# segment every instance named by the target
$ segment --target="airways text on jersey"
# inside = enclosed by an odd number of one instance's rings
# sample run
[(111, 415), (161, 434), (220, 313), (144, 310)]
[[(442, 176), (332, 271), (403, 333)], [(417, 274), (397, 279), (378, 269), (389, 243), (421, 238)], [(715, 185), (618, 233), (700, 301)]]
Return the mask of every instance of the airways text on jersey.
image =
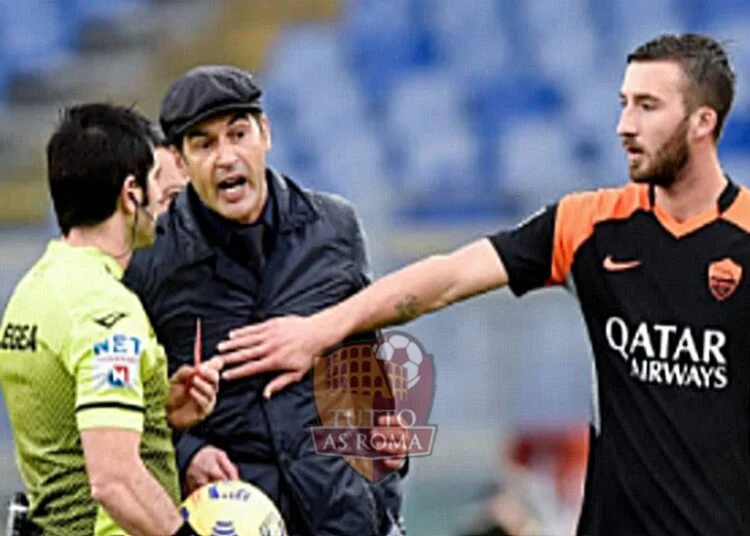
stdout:
[(704, 389), (725, 389), (729, 382), (729, 376), (727, 359), (723, 352), (727, 342), (727, 336), (723, 331), (714, 329), (704, 329), (696, 332), (687, 326), (641, 322), (636, 326), (631, 326), (622, 318), (614, 316), (608, 319), (605, 325), (605, 337), (609, 347), (629, 363), (631, 377), (640, 382), (668, 386)]

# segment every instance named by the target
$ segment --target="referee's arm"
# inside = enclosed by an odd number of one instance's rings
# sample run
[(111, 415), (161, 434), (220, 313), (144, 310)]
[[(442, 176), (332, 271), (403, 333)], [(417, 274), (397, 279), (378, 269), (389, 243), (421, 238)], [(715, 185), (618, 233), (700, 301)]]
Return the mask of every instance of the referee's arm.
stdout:
[(143, 464), (139, 454), (141, 434), (133, 430), (108, 428), (94, 428), (80, 431), (87, 472), (93, 498), (104, 507), (121, 528), (134, 536), (170, 536), (177, 533), (182, 525), (183, 521), (170, 497)]
[[(170, 494), (145, 465), (140, 455), (145, 419), (146, 403), (141, 371), (148, 370), (158, 374), (159, 348), (144, 335), (146, 325), (140, 310), (129, 310), (116, 326), (105, 328), (88, 318), (78, 323), (72, 328), (64, 356), (64, 363), (74, 378), (76, 386), (76, 417), (91, 494), (123, 531), (133, 536), (174, 536), (193, 535), (188, 523), (183, 520)], [(125, 369), (121, 376), (113, 378), (112, 362)]]

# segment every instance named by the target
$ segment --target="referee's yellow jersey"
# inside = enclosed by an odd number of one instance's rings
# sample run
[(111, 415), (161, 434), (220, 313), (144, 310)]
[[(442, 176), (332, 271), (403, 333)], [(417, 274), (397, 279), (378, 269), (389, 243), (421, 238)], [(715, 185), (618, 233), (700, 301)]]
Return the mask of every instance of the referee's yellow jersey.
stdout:
[(91, 497), (80, 439), (80, 430), (107, 427), (130, 429), (141, 433), (141, 457), (146, 467), (177, 502), (179, 498), (178, 478), (165, 407), (168, 385), (166, 356), (137, 297), (121, 284), (122, 269), (114, 260), (95, 248), (73, 247), (61, 241), (52, 241), (41, 258), (22, 279), (10, 300), (0, 327), (0, 383), (12, 425), (18, 466), (30, 500), (30, 517), (47, 535), (104, 536), (125, 534)]

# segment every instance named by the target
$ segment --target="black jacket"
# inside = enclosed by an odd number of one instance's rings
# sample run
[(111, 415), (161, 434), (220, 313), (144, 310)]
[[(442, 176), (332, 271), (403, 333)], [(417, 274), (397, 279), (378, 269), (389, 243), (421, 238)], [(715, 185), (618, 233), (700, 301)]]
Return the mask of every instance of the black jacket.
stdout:
[[(192, 364), (196, 317), (201, 317), (204, 359), (213, 356), (217, 344), (226, 338), (230, 329), (286, 314), (309, 315), (342, 300), (369, 284), (369, 268), (363, 236), (354, 208), (339, 196), (305, 190), (269, 169), (267, 176), (274, 189), (277, 207), (276, 240), (258, 283), (246, 268), (206, 237), (207, 230), (195, 205), (197, 195), (187, 187), (158, 221), (158, 237), (153, 247), (136, 253), (123, 280), (140, 297), (170, 360), (170, 374), (182, 364)], [(221, 383), (216, 410), (198, 427), (180, 436), (176, 443), (178, 465), (183, 475), (193, 455), (204, 445), (211, 444), (226, 451), (240, 471), (242, 478), (263, 488), (277, 504), (290, 525), (290, 534), (379, 536), (387, 533), (390, 519), (400, 518), (402, 474), (393, 473), (374, 483), (361, 476), (341, 458), (316, 455), (309, 428), (321, 424), (315, 404), (310, 373), (304, 380), (287, 388), (266, 401), (261, 398), (262, 388), (273, 375)]]

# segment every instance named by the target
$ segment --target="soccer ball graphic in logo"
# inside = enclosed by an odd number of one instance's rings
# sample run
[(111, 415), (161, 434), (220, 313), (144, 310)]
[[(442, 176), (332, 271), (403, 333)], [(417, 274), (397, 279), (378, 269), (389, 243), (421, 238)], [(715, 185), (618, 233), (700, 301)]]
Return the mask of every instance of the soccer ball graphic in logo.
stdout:
[(390, 334), (377, 348), (376, 355), (381, 360), (397, 363), (403, 366), (406, 372), (407, 378), (407, 388), (411, 389), (419, 382), (420, 378), (419, 369), (424, 357), (422, 350), (417, 342), (411, 338), (398, 333)]
[[(391, 472), (392, 468), (382, 462), (384, 457), (378, 444), (398, 443), (409, 449), (410, 456), (427, 456), (431, 451), (436, 428), (428, 424), (434, 391), (434, 360), (417, 339), (404, 332), (388, 332), (381, 335), (374, 345), (371, 338), (342, 345), (314, 363), (313, 386), (316, 407), (322, 425), (311, 427), (316, 453), (327, 456), (340, 456), (362, 476), (372, 481), (379, 480)], [(410, 429), (408, 435), (396, 430), (379, 430), (383, 416), (397, 417), (402, 427)]]
[(189, 521), (194, 530), (202, 536), (287, 536), (286, 528), (280, 513), (272, 501), (258, 488), (248, 483), (237, 481), (224, 481), (206, 485), (195, 491), (185, 500), (180, 509), (183, 518)]

